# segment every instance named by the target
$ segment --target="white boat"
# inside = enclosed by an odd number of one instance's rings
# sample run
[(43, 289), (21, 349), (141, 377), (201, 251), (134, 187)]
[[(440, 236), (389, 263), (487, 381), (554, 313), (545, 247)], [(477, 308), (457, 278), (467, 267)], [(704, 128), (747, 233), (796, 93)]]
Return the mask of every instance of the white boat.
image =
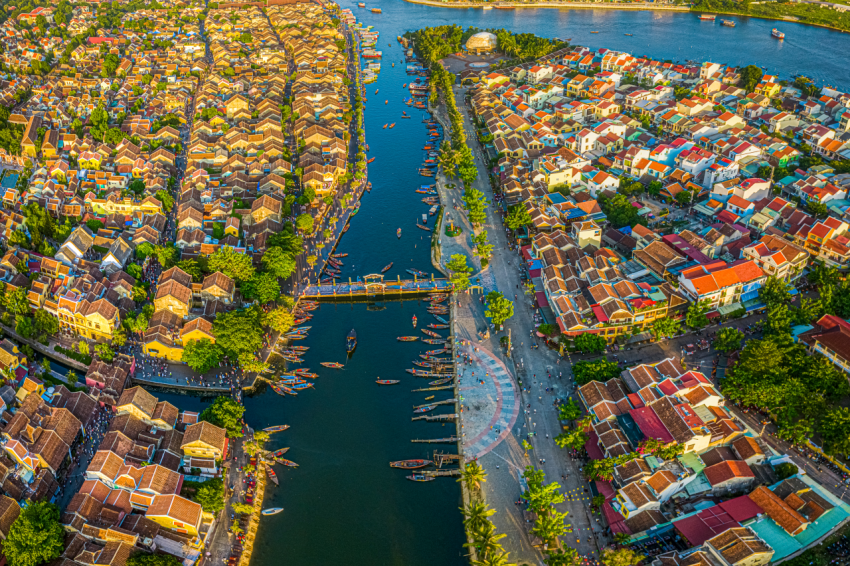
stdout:
[(266, 515), (268, 516), (277, 514), (283, 511), (285, 509), (281, 508), (271, 508), (267, 509), (264, 509), (261, 513), (262, 515)]

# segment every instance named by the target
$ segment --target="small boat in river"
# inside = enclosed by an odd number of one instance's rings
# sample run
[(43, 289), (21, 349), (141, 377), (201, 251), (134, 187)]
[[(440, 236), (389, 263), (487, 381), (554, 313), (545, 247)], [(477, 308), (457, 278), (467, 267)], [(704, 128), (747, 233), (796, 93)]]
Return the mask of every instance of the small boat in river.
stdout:
[(429, 350), (424, 353), (427, 355), (437, 355), (450, 352), (446, 349), (436, 349), (434, 350)]
[(356, 347), (357, 343), (357, 333), (353, 328), (348, 334), (346, 338), (346, 349), (349, 354), (353, 352)]
[(337, 253), (330, 256), (333, 258), (342, 258), (347, 257), (348, 253)]
[(448, 341), (445, 339), (438, 339), (432, 338), (430, 339), (422, 339), (422, 343), (423, 342), (430, 344), (444, 344)]
[(418, 474), (406, 476), (406, 478), (412, 481), (423, 482), (433, 481), (435, 479), (434, 476)]
[[(429, 386), (438, 386), (443, 385), (450, 382), (455, 378), (453, 377), (450, 377), (441, 379), (429, 382)], [(433, 396), (429, 398), (425, 399), (428, 400), (433, 397)]]
[(266, 464), (265, 467), (267, 475), (272, 482), (276, 485), (279, 485), (279, 482), (275, 472), (272, 469), (270, 465)]
[(431, 228), (420, 224), (417, 222), (416, 226), (421, 229), (425, 231), (431, 232)]
[(439, 316), (434, 315), (437, 320), (442, 323), (447, 324), (448, 324), (448, 321), (444, 319)]
[(433, 395), (430, 396), (425, 398), (425, 400), (430, 400), (434, 399), (435, 396)]
[(418, 459), (412, 459), (408, 460), (404, 460), (400, 461), (390, 462), (389, 466), (395, 468), (408, 469), (416, 469), (424, 467), (432, 464), (432, 460)]
[(341, 363), (333, 362), (321, 362), (320, 365), (330, 368), (339, 369), (343, 368), (343, 366)]
[(398, 228), (397, 231), (397, 237), (400, 238), (402, 233), (402, 229), (400, 228)]
[(278, 432), (286, 430), (291, 426), (288, 425), (278, 425), (269, 427), (263, 429), (264, 432), (271, 433)]
[(433, 329), (444, 329), (449, 328), (449, 324), (430, 324), (429, 323), (428, 328)]
[(285, 447), (285, 448), (278, 449), (271, 453), (272, 458), (277, 458), (281, 456), (287, 452), (290, 448), (289, 447)]
[(298, 464), (295, 463), (291, 461), (281, 458), (277, 458), (275, 461), (279, 464), (289, 467), (298, 467)]
[(406, 269), (407, 272), (412, 275), (422, 278), (427, 278), (428, 274), (420, 270), (412, 269)]
[(400, 380), (376, 380), (376, 383), (380, 385), (392, 385), (400, 383)]
[(407, 342), (411, 342), (419, 340), (419, 336), (400, 336), (402, 337), (397, 337), (398, 341)]
[(443, 337), (439, 334), (430, 330), (426, 329), (421, 329), (422, 332), (426, 334), (435, 338), (441, 338)]
[(393, 265), (393, 262), (391, 262), (381, 270), (381, 273), (385, 273), (391, 269)]
[(395, 124), (396, 123), (391, 123), (389, 126), (390, 129), (394, 128)]
[(433, 410), (438, 406), (436, 405), (425, 405), (427, 406), (420, 407), (414, 410), (414, 413), (422, 413), (429, 412)]
[(414, 328), (416, 327), (417, 323), (417, 317), (414, 315), (413, 314), (412, 320), (412, 324)]
[(277, 514), (283, 511), (285, 509), (283, 508), (268, 508), (270, 509), (265, 509), (261, 511), (261, 515), (269, 516)]
[(304, 382), (306, 383), (297, 383), (292, 385), (291, 388), (294, 390), (303, 390), (309, 388), (313, 388), (315, 384), (308, 382)]

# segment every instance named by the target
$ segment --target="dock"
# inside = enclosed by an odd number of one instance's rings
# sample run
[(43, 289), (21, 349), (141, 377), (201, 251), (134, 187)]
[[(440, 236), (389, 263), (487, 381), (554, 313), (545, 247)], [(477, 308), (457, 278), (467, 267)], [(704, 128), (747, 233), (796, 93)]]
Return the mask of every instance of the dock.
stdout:
[(431, 415), (431, 416), (426, 415), (422, 416), (412, 417), (412, 421), (421, 420), (431, 421), (452, 420), (456, 419), (458, 416), (458, 414), (455, 413), (451, 414)]
[(432, 458), (435, 463), (440, 468), (444, 463), (447, 464), (455, 462), (459, 462), (461, 458), (459, 454), (448, 454), (435, 451)]
[(436, 439), (414, 439), (410, 442), (417, 443), (457, 443), (461, 438), (454, 436), (452, 437)]
[(308, 285), (302, 292), (299, 298), (307, 298), (313, 300), (347, 300), (359, 298), (367, 298), (371, 299), (387, 296), (410, 296), (434, 293), (450, 293), (453, 285), (449, 279), (441, 278), (402, 280), (398, 277), (397, 281), (384, 281), (382, 274), (366, 275), (362, 281), (358, 281), (345, 283), (325, 285), (318, 283), (314, 285)]
[(443, 390), (454, 389), (454, 385), (447, 385), (443, 386), (436, 386), (424, 388), (416, 389), (412, 390), (412, 392), (435, 391)]
[(437, 477), (454, 477), (462, 475), (461, 469), (450, 469), (448, 470), (428, 470), (421, 472), (423, 475)]
[(456, 399), (450, 399), (446, 400), (427, 403), (422, 405), (412, 407), (415, 409), (440, 405), (448, 404), (452, 404), (456, 403)]

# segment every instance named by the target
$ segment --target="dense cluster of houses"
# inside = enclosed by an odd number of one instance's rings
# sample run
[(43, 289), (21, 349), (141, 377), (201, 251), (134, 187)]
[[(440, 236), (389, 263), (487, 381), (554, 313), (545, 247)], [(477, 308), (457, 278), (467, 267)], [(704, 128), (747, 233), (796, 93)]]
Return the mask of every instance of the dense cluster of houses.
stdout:
[[(680, 65), (639, 58), (627, 53), (579, 48), (554, 52), (543, 59), (502, 71), (461, 73), (461, 81), (478, 84), (470, 92), (470, 103), (479, 122), (483, 141), (499, 156), (495, 168), (507, 204), (526, 208), (531, 218), (523, 254), (535, 280), (539, 305), (550, 306), (561, 332), (572, 337), (589, 331), (612, 341), (644, 340), (648, 327), (658, 318), (680, 314), (691, 304), (702, 302), (709, 307), (708, 318), (738, 315), (763, 308), (757, 292), (770, 275), (794, 284), (813, 260), (845, 271), (850, 268), (849, 175), (842, 173), (846, 158), (850, 157), (850, 95), (826, 87), (806, 98), (801, 88), (764, 74), (750, 93), (742, 85), (741, 70), (714, 63)], [(678, 207), (687, 208), (685, 217), (670, 221)]]
[(613, 531), (631, 536), (632, 543), (658, 536), (675, 534), (688, 550), (664, 553), (652, 562), (658, 566), (749, 566), (784, 560), (819, 542), (822, 537), (850, 519), (850, 507), (803, 473), (780, 474), (780, 463), (796, 467), (787, 455), (778, 454), (737, 420), (725, 406), (725, 399), (701, 372), (684, 369), (675, 358), (628, 368), (618, 377), (605, 382), (593, 381), (579, 388), (579, 396), (592, 418), (586, 449), (593, 459), (616, 459), (610, 477), (592, 483), (594, 494), (603, 496), (602, 510)]

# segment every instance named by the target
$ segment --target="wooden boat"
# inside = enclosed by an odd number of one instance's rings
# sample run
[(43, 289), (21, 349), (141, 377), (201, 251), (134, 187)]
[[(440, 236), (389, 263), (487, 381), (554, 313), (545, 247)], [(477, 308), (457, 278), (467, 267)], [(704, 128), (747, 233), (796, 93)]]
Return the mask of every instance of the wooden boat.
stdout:
[(272, 482), (276, 485), (280, 485), (277, 477), (275, 473), (272, 469), (270, 465), (266, 464), (265, 468), (267, 475)]
[(391, 262), (381, 270), (381, 273), (385, 273), (391, 269), (393, 265), (393, 262)]
[(394, 128), (395, 124), (396, 123), (391, 123), (389, 127), (390, 129)]
[(442, 323), (446, 324), (450, 323), (448, 321), (440, 317), (435, 315), (435, 319)]
[(278, 425), (269, 427), (263, 429), (264, 432), (271, 433), (284, 431), (291, 427), (289, 426), (291, 425)]
[(448, 353), (448, 349), (437, 349), (433, 350), (429, 350), (424, 353), (427, 355), (438, 355), (444, 353)]
[(353, 352), (356, 347), (357, 343), (357, 333), (353, 328), (348, 334), (346, 338), (346, 349), (349, 354)]
[(286, 386), (291, 387), (297, 384), (306, 383), (305, 379), (301, 379), (296, 377), (291, 377), (289, 378), (284, 378), (279, 381), (278, 384)]
[(279, 457), (286, 453), (290, 448), (289, 447), (285, 447), (277, 450), (271, 453), (271, 457), (275, 458)]
[(270, 386), (274, 392), (281, 396), (286, 396), (286, 394), (285, 393), (281, 387), (275, 384), (270, 384)]
[[(455, 378), (453, 377), (449, 377), (447, 378), (440, 379), (433, 381), (429, 382), (429, 386), (438, 386), (443, 385), (447, 383), (449, 383)], [(428, 400), (430, 399), (425, 399)]]
[(372, 158), (371, 158), (367, 160), (367, 164), (372, 162), (375, 161), (376, 158), (374, 157)]
[(430, 400), (434, 399), (435, 396), (433, 395), (426, 397), (425, 400)]
[(261, 511), (261, 515), (269, 516), (277, 514), (283, 511), (285, 509), (281, 508), (268, 508), (270, 509), (265, 509)]
[(386, 129), (388, 126), (388, 124), (385, 124), (383, 127), (383, 129)]
[(407, 342), (411, 342), (419, 340), (419, 336), (402, 336), (397, 338), (398, 341)]
[(435, 338), (442, 338), (442, 336), (437, 333), (427, 329), (421, 329), (422, 332), (426, 334)]
[(444, 329), (449, 328), (449, 324), (430, 324), (429, 323), (428, 328), (433, 329)]
[(410, 469), (416, 469), (428, 466), (428, 465), (432, 464), (432, 460), (418, 459), (411, 459), (409, 460), (404, 460), (400, 461), (390, 462), (389, 466), (393, 468)]
[(422, 339), (422, 342), (430, 344), (444, 344), (448, 341), (445, 339), (435, 339), (431, 338), (433, 339)]
[(402, 233), (402, 232), (401, 228), (398, 228), (397, 231), (397, 238), (400, 238)]
[(370, 12), (374, 13), (378, 13), (378, 14), (382, 13), (382, 10), (379, 8), (374, 8), (370, 10), (372, 11)]
[(304, 374), (309, 372), (309, 368), (298, 368), (292, 371), (295, 374)]
[(376, 383), (380, 385), (392, 385), (400, 383), (400, 380), (376, 380)]
[(282, 354), (281, 356), (284, 360), (295, 363), (302, 363), (304, 360), (301, 358), (294, 356)]
[(430, 232), (431, 232), (431, 228), (420, 224), (417, 221), (416, 225), (418, 229), (419, 228), (425, 231)]
[(412, 475), (406, 476), (407, 479), (412, 481), (423, 482), (433, 481), (435, 479), (434, 476), (426, 475), (416, 474)]
[(736, 26), (736, 22), (729, 20), (721, 19), (721, 25), (728, 27), (734, 27)]
[(597, 31), (592, 31), (589, 33), (593, 34), (597, 34), (601, 32)]
[(333, 362), (321, 362), (320, 365), (330, 368), (339, 369), (343, 368), (343, 366), (341, 363)]
[(388, 100), (385, 100), (385, 105), (388, 104)]
[(412, 320), (412, 324), (414, 328), (416, 327), (417, 323), (417, 317), (414, 315), (413, 314)]
[(337, 253), (330, 256), (333, 258), (342, 258), (347, 257), (348, 253)]
[(451, 358), (439, 358), (435, 356), (431, 355), (424, 354), (420, 354), (420, 358), (428, 361), (435, 362), (447, 363), (451, 363)]
[(275, 461), (280, 464), (289, 467), (298, 467), (298, 464), (295, 463), (291, 461), (281, 458), (276, 458)]
[(317, 375), (319, 374), (306, 372), (304, 373), (296, 374), (300, 377), (311, 379), (315, 379), (319, 376)]
[(428, 274), (420, 270), (410, 269), (406, 269), (406, 273), (407, 272), (412, 275), (419, 277), (428, 277)]
[(313, 388), (315, 384), (308, 382), (303, 382), (305, 383), (301, 383), (293, 384), (291, 387), (292, 389), (297, 390), (303, 390), (309, 388)]
[(379, 91), (379, 89), (376, 89), (375, 91), (375, 95), (377, 95)]
[(412, 412), (417, 413), (424, 413), (429, 412), (433, 410), (438, 406), (436, 405), (425, 405), (427, 406), (419, 407)]

